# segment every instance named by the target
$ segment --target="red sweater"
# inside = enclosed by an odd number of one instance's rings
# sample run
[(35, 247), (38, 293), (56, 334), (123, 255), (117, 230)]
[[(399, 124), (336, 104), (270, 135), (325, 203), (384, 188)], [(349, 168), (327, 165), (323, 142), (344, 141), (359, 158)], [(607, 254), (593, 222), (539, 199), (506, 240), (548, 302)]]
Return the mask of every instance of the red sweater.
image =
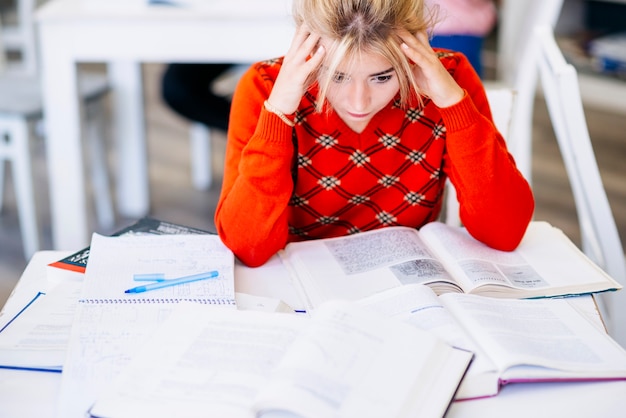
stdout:
[(455, 186), (461, 209), (461, 219), (470, 234), (490, 246), (504, 250), (514, 249), (519, 243), (532, 216), (534, 201), (529, 185), (517, 170), (501, 136), (494, 127), (482, 83), (465, 58), (460, 54), (440, 53), (442, 62), (467, 94), (457, 105), (440, 109), (423, 97), (423, 108), (417, 100), (404, 109), (398, 106), (397, 98), (376, 114), (361, 134), (354, 133), (334, 112), (316, 113), (314, 109), (317, 91), (314, 87), (304, 96), (296, 112), (294, 129), (263, 107), (281, 66), (282, 59), (256, 63), (243, 76), (234, 94), (230, 118), (223, 184), (215, 218), (218, 233), (223, 241), (241, 261), (250, 266), (260, 266), (290, 241), (338, 236), (394, 225), (403, 225), (417, 228), (438, 218), (442, 203), (444, 183), (448, 176)]

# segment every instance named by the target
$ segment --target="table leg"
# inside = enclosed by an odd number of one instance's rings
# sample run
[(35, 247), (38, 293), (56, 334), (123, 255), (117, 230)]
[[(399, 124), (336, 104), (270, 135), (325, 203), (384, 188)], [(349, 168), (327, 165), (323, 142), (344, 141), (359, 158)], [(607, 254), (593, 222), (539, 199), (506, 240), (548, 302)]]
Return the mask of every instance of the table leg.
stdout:
[(124, 216), (134, 218), (139, 218), (148, 214), (149, 208), (149, 184), (144, 116), (143, 91), (141, 68), (141, 64), (134, 61), (115, 61), (108, 64), (109, 78), (113, 88), (113, 118), (118, 162), (117, 171), (117, 200), (119, 213)]
[(53, 248), (68, 250), (81, 248), (88, 245), (86, 203), (84, 178), (83, 155), (80, 131), (80, 107), (77, 88), (77, 69), (73, 58), (64, 52), (65, 39), (62, 33), (58, 35), (55, 30), (45, 30), (40, 31), (43, 98), (47, 153), (48, 177), (50, 195)]

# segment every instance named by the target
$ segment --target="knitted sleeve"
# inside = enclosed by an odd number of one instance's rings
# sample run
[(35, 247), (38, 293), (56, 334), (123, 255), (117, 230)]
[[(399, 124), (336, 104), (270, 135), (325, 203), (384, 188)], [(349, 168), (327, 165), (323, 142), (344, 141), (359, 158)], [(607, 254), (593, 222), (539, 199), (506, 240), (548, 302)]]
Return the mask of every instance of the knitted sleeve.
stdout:
[(513, 157), (508, 153), (505, 141), (493, 124), (488, 102), (482, 83), (467, 60), (461, 57), (453, 74), (456, 80), (466, 91), (465, 98), (455, 105), (448, 108), (440, 109), (447, 130), (447, 152), (444, 168), (456, 189), (460, 205), (460, 218), (470, 234), (491, 247), (503, 250), (512, 250), (519, 244), (533, 215), (534, 207), (534, 199), (529, 184), (517, 169)]
[(266, 65), (258, 64), (251, 67), (239, 82), (233, 97), (226, 150), (223, 184), (215, 216), (216, 229), (221, 239), (241, 261), (250, 266), (261, 265), (286, 244), (288, 235), (287, 208), (293, 189), (291, 170), (294, 153), (292, 141), (292, 129), (277, 116), (264, 108), (263, 104), (269, 95), (276, 75), (268, 73)]

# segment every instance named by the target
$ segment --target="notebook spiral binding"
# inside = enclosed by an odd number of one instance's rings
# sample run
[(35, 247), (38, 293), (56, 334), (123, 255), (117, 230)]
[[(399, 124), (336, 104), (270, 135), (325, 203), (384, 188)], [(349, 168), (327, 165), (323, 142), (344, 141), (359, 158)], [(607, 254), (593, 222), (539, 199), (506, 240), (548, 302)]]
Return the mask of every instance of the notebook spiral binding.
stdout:
[(80, 299), (79, 302), (89, 304), (162, 304), (177, 303), (184, 301), (210, 305), (236, 305), (236, 301), (233, 299), (205, 299), (183, 298), (151, 298), (149, 299)]

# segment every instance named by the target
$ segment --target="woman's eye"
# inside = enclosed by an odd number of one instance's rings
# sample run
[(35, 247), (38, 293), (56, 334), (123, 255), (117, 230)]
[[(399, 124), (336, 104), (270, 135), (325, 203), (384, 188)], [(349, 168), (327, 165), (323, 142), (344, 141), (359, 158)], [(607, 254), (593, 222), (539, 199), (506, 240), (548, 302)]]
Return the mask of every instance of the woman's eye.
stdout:
[(392, 79), (392, 75), (388, 74), (389, 75), (384, 75), (376, 76), (373, 80), (377, 83), (384, 83)]
[(340, 83), (345, 82), (349, 80), (349, 77), (346, 75), (342, 73), (336, 73), (333, 77), (333, 82), (338, 83)]

